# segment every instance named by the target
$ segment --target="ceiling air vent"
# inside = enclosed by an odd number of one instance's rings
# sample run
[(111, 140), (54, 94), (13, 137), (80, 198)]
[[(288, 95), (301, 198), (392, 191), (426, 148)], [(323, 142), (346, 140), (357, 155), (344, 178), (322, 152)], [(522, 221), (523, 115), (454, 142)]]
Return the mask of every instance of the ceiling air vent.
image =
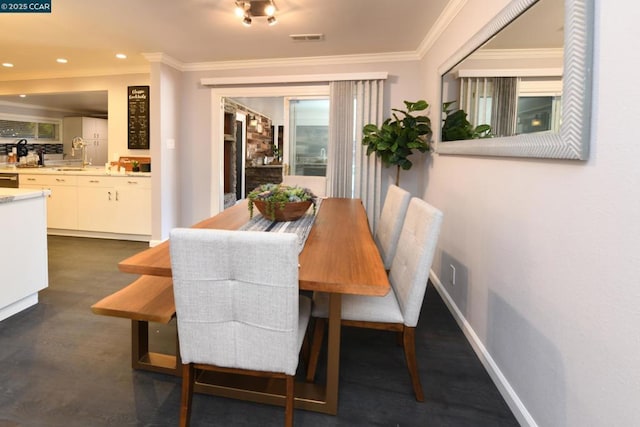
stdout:
[(294, 41), (320, 41), (324, 39), (324, 35), (322, 34), (292, 34), (288, 36)]

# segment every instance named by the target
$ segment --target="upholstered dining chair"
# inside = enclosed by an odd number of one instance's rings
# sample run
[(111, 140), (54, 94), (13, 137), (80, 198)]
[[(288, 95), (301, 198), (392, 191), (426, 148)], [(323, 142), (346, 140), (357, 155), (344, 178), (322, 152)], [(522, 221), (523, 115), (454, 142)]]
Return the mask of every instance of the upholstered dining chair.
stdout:
[(395, 185), (390, 185), (388, 189), (376, 230), (374, 234), (374, 238), (383, 261), (386, 270), (390, 269), (392, 261), (396, 251), (399, 237), (411, 196), (409, 192)]
[[(415, 395), (417, 401), (425, 401), (419, 375), (415, 347), (415, 328), (418, 322), (443, 217), (442, 212), (420, 199), (414, 197), (410, 201), (400, 235), (397, 250), (392, 262), (389, 277), (392, 289), (385, 297), (346, 295), (342, 295), (342, 325), (384, 330), (395, 331), (401, 334), (405, 357)], [(307, 381), (313, 381), (328, 315), (328, 294), (316, 292), (313, 297), (313, 305), (312, 315), (315, 319), (315, 326), (307, 375)]]
[(182, 384), (180, 426), (189, 426), (195, 370), (231, 372), (247, 375), (275, 377), (286, 382), (285, 426), (293, 426), (294, 378), (298, 364), (300, 351), (310, 316), (311, 299), (299, 295), (298, 280), (298, 248), (296, 234), (177, 228), (170, 232), (170, 250), (180, 353), (182, 364)]

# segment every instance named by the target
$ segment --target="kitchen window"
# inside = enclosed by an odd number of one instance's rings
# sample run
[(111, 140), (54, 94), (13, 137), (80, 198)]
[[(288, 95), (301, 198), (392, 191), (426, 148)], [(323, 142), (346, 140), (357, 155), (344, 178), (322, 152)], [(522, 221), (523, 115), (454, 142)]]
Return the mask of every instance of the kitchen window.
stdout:
[(2, 115), (0, 118), (0, 139), (8, 139), (12, 140), (26, 138), (24, 139), (59, 142), (60, 140), (61, 120), (39, 118)]

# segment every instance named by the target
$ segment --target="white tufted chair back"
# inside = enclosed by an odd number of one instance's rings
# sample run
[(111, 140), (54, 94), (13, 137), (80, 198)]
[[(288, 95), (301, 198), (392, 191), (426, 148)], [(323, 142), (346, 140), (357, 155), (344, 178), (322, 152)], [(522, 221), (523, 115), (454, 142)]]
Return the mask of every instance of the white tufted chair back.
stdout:
[(298, 356), (308, 319), (309, 312), (299, 322), (298, 253), (296, 234), (202, 229), (173, 229), (170, 236), (171, 259), (180, 350), (183, 364), (197, 363), (232, 368), (276, 372), (294, 375), (298, 364)]
[(410, 193), (395, 185), (390, 185), (388, 189), (383, 207), (374, 236), (374, 238), (383, 261), (386, 270), (390, 269), (392, 261), (396, 251), (399, 237), (411, 196)]
[(411, 327), (416, 327), (418, 321), (430, 272), (441, 227), (443, 216), (442, 212), (423, 200), (413, 197), (409, 204), (398, 242), (397, 250), (394, 257), (389, 274), (389, 279), (404, 318), (404, 325)]

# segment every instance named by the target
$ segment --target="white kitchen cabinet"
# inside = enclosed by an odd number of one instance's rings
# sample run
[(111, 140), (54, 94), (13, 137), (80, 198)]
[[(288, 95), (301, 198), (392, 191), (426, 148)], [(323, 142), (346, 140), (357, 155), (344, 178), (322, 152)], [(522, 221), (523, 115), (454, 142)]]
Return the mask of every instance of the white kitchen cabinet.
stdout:
[(81, 230), (103, 232), (114, 232), (115, 228), (114, 224), (115, 200), (115, 191), (109, 177), (93, 176), (78, 176), (78, 185), (77, 189), (78, 197), (78, 228)]
[(116, 223), (121, 233), (151, 235), (151, 193), (150, 178), (134, 177), (114, 177), (118, 207), (116, 211)]
[(104, 177), (94, 176), (88, 177), (78, 176), (78, 192), (79, 210), (78, 225), (81, 230), (127, 234), (151, 235), (151, 190), (149, 177)]
[(71, 156), (71, 142), (73, 138), (79, 136), (85, 140), (87, 159), (92, 165), (104, 165), (108, 160), (108, 120), (106, 119), (87, 117), (66, 117), (63, 121), (63, 130), (64, 152), (67, 156), (66, 159), (76, 159), (81, 160), (81, 153), (76, 151), (74, 156)]
[(77, 190), (77, 183), (76, 176), (64, 175), (20, 174), (20, 188), (48, 189), (51, 193), (47, 199), (47, 228), (68, 229), (74, 230), (78, 229)]

